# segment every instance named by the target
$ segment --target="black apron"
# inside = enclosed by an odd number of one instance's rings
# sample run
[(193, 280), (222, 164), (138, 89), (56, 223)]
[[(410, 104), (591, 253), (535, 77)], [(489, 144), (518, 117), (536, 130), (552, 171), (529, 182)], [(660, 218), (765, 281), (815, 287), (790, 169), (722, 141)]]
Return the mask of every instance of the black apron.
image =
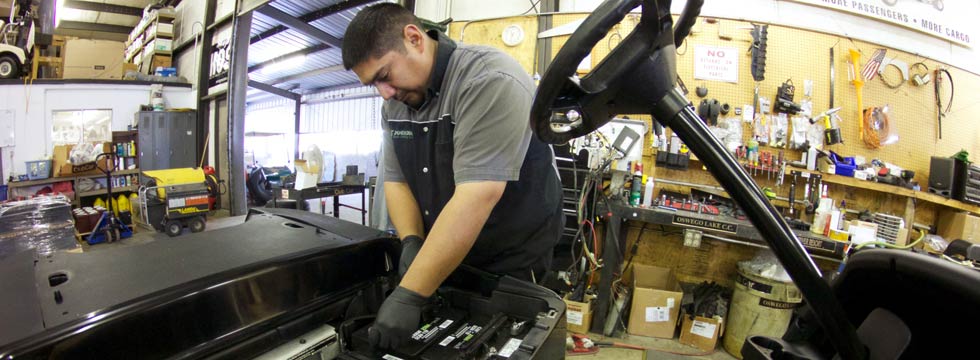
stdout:
[[(561, 205), (561, 187), (550, 147), (532, 136), (520, 173), (519, 181), (508, 181), (503, 195), (492, 211), (472, 248), (463, 262), (489, 272), (510, 275), (530, 281), (532, 275), (539, 280), (550, 266), (553, 248), (560, 238), (564, 220)], [(454, 193), (455, 183), (452, 164), (454, 152), (453, 133), (454, 125), (450, 115), (445, 115), (436, 121), (419, 120), (388, 122), (393, 138), (394, 150), (404, 177), (419, 205), (426, 233), (430, 232), (437, 218)]]

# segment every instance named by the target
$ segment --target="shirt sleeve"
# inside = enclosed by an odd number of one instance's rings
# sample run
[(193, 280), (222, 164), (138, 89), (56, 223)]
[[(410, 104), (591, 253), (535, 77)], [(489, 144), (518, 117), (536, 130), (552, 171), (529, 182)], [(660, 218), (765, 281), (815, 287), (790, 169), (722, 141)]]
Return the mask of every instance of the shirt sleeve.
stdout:
[(529, 125), (529, 115), (533, 94), (529, 81), (524, 82), (510, 74), (502, 72), (492, 72), (473, 81), (462, 89), (455, 109), (454, 152), (453, 167), (456, 184), (477, 181), (517, 181), (520, 177), (520, 172), (532, 135)]
[(395, 153), (391, 133), (391, 128), (388, 126), (387, 107), (386, 103), (382, 108), (381, 114), (383, 133), (382, 151), (383, 171), (385, 172), (384, 181), (389, 182), (407, 182), (402, 172)]

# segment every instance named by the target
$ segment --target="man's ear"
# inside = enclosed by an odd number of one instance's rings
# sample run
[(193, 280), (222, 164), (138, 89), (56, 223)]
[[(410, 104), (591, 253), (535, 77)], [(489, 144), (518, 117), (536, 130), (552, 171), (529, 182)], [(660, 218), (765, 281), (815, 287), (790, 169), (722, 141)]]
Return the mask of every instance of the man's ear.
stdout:
[(403, 29), (403, 35), (405, 40), (405, 44), (406, 48), (410, 48), (416, 50), (414, 51), (422, 52), (424, 48), (424, 37), (426, 36), (423, 30), (413, 24), (407, 24)]

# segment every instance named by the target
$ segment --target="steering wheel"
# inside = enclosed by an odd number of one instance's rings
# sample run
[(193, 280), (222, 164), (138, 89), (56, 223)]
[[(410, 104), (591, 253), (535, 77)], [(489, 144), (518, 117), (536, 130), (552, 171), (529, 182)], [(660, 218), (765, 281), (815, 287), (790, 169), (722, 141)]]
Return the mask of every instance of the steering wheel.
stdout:
[[(610, 0), (601, 4), (580, 26), (561, 49), (543, 76), (532, 106), (531, 117), (532, 127), (539, 139), (548, 143), (558, 144), (589, 133), (605, 124), (616, 114), (650, 113), (654, 103), (674, 88), (676, 78), (674, 49), (681, 44), (695, 22), (704, 0), (688, 0), (675, 29), (671, 31), (673, 21), (669, 10), (671, 1), (635, 0)], [(575, 76), (578, 65), (606, 35), (610, 29), (642, 2), (641, 22), (590, 73), (580, 79)], [(651, 66), (640, 66), (645, 59)], [(644, 71), (647, 67), (654, 71)]]
[[(530, 115), (531, 128), (539, 139), (547, 143), (560, 144), (592, 132), (610, 121), (616, 114), (651, 114), (657, 123), (670, 128), (692, 151), (738, 204), (761, 234), (800, 290), (838, 355), (846, 359), (867, 357), (867, 352), (838, 300), (794, 232), (724, 145), (710, 131), (696, 113), (688, 100), (674, 87), (677, 78), (675, 49), (687, 36), (699, 13), (704, 0), (688, 0), (674, 29), (670, 11), (670, 0), (606, 0), (575, 31), (553, 60), (539, 84)], [(580, 79), (574, 76), (578, 65), (601, 39), (633, 9), (642, 4), (641, 20), (633, 31), (589, 73)], [(597, 309), (602, 313), (609, 297), (610, 270), (603, 270)], [(618, 266), (620, 259), (606, 252), (607, 268)]]

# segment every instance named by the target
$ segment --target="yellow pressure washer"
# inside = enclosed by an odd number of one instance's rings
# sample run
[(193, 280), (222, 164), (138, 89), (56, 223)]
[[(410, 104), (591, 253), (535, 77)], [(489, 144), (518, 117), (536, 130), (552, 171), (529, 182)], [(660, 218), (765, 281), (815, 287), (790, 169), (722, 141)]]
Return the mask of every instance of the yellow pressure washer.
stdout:
[(143, 221), (158, 231), (164, 232), (172, 237), (180, 235), (185, 226), (195, 233), (205, 230), (206, 218), (212, 203), (210, 197), (212, 193), (205, 172), (199, 168), (180, 168), (173, 169), (143, 171), (143, 175), (150, 179), (145, 186), (140, 188), (141, 210)]

